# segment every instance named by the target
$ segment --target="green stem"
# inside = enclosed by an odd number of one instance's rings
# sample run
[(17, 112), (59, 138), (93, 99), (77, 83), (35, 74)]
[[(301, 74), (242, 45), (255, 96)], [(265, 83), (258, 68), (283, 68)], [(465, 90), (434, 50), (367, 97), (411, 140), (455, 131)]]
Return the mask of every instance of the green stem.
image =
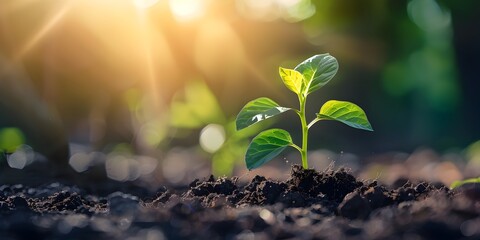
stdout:
[(313, 126), (316, 122), (320, 121), (322, 119), (319, 119), (318, 117), (316, 118), (309, 123), (307, 127), (308, 127), (308, 129)]
[(296, 149), (300, 152), (303, 150), (298, 146), (295, 144), (291, 144), (290, 146)]
[(300, 153), (301, 153), (302, 165), (304, 169), (308, 169), (307, 151), (308, 141), (308, 126), (306, 120), (306, 110), (305, 112), (306, 104), (306, 97), (302, 97), (304, 98), (299, 98), (300, 104), (300, 117), (302, 129), (302, 147)]

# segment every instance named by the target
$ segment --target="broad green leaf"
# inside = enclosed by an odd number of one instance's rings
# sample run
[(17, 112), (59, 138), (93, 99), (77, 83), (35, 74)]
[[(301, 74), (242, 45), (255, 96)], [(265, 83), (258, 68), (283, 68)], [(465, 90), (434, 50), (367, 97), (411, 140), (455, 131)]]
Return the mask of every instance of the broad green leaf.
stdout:
[(279, 154), (287, 147), (292, 145), (292, 139), (290, 135), (287, 131), (280, 129), (271, 129), (262, 132), (255, 137), (252, 141), (249, 146), (245, 157), (246, 161), (247, 168), (250, 170), (257, 168), (261, 166)]
[(302, 88), (304, 83), (303, 75), (299, 72), (291, 69), (288, 69), (280, 67), (279, 69), (279, 73), (286, 87), (298, 95), (302, 92)]
[(305, 80), (306, 87), (304, 91), (304, 95), (307, 95), (317, 90), (327, 84), (334, 76), (338, 70), (338, 63), (336, 58), (327, 53), (323, 54), (316, 55), (308, 59), (296, 66), (294, 70), (300, 72), (303, 76)]
[(286, 111), (290, 110), (290, 108), (280, 107), (277, 103), (270, 99), (265, 97), (260, 98), (256, 99), (249, 102), (245, 105), (237, 116), (236, 121), (236, 129), (240, 130), (249, 126), (256, 123), (277, 115)]
[(324, 104), (321, 108), (319, 113), (317, 114), (317, 118), (321, 120), (334, 120), (339, 121), (349, 126), (360, 129), (371, 131), (373, 130), (370, 124), (364, 111), (357, 105), (353, 103), (344, 101), (330, 100)]

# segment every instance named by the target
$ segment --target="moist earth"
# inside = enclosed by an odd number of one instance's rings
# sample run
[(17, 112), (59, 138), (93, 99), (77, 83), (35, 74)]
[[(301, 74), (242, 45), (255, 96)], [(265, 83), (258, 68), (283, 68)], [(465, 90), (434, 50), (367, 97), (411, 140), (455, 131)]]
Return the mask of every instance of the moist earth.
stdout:
[(321, 172), (293, 165), (289, 180), (277, 181), (256, 175), (248, 184), (238, 184), (238, 178), (216, 178), (212, 176), (202, 180), (196, 180), (184, 188), (160, 188), (153, 196), (144, 191), (126, 192), (115, 192), (107, 194), (94, 194), (78, 187), (55, 183), (34, 188), (21, 185), (4, 185), (0, 187), (0, 239), (286, 239), (480, 239), (480, 189), (478, 185), (465, 185), (454, 191), (439, 183), (413, 182), (401, 178), (391, 186), (385, 186), (373, 181), (360, 181), (344, 169)]

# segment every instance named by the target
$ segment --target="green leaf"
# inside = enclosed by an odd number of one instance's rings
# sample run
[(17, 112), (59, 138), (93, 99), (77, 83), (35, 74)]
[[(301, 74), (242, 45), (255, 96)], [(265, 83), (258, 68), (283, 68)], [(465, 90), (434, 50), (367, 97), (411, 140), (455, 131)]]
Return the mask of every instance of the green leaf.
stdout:
[(295, 70), (301, 73), (304, 77), (306, 86), (304, 94), (305, 96), (319, 89), (325, 85), (334, 77), (338, 70), (338, 63), (336, 58), (327, 53), (323, 54), (316, 55), (306, 60), (295, 67)]
[(455, 181), (450, 185), (450, 189), (453, 189), (461, 186), (467, 184), (472, 183), (470, 184), (475, 184), (479, 183), (480, 185), (480, 177), (478, 178), (472, 178), (460, 181), (459, 180)]
[(277, 115), (286, 111), (290, 110), (290, 108), (280, 107), (277, 103), (270, 99), (265, 97), (260, 98), (256, 99), (249, 102), (245, 105), (237, 116), (236, 121), (236, 129), (239, 130), (243, 129), (251, 125), (269, 118)]
[(364, 111), (357, 105), (353, 103), (344, 101), (330, 100), (324, 104), (321, 108), (319, 113), (317, 114), (317, 118), (321, 120), (334, 120), (339, 121), (349, 126), (360, 129), (371, 131), (373, 130), (370, 124)]
[(286, 87), (298, 95), (302, 92), (302, 88), (304, 84), (304, 80), (303, 76), (300, 72), (290, 69), (288, 69), (280, 67), (279, 69), (279, 73)]
[(290, 135), (287, 131), (280, 129), (271, 129), (262, 132), (255, 137), (250, 144), (246, 153), (245, 157), (247, 168), (250, 170), (257, 168), (261, 166), (279, 154), (287, 147), (293, 145), (292, 139)]

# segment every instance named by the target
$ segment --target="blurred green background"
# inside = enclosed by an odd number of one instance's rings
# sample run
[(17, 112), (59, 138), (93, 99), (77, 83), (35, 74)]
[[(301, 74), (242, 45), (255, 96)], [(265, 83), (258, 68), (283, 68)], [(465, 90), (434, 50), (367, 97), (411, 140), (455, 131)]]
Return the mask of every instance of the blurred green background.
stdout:
[[(293, 114), (287, 114), (249, 131), (236, 133), (233, 126), (234, 117), (246, 102), (256, 97), (267, 96), (286, 106), (296, 106), (297, 98), (283, 86), (278, 75), (278, 66), (291, 68), (312, 55), (328, 52), (337, 58), (340, 66), (339, 73), (329, 84), (310, 97), (307, 109), (311, 118), (325, 100), (334, 99), (355, 102), (365, 110), (374, 129), (373, 133), (354, 130), (332, 122), (318, 124), (310, 131), (310, 149), (327, 149), (337, 152), (344, 151), (366, 156), (392, 151), (412, 152), (419, 147), (430, 147), (440, 152), (452, 149), (463, 149), (480, 138), (480, 104), (478, 75), (480, 47), (480, 1), (414, 0), (385, 1), (377, 0), (225, 0), (1, 0), (0, 5), (0, 147), (6, 155), (14, 152), (19, 148), (30, 148), (61, 164), (87, 157), (74, 154), (80, 152), (127, 153), (166, 159), (186, 148), (205, 158), (224, 163), (240, 162), (251, 135), (268, 126), (283, 128), (293, 133), (294, 140), (300, 140), (299, 119)], [(229, 165), (216, 164), (215, 173), (231, 173)], [(88, 166), (71, 164), (79, 172)], [(112, 177), (125, 181), (125, 175)]]

